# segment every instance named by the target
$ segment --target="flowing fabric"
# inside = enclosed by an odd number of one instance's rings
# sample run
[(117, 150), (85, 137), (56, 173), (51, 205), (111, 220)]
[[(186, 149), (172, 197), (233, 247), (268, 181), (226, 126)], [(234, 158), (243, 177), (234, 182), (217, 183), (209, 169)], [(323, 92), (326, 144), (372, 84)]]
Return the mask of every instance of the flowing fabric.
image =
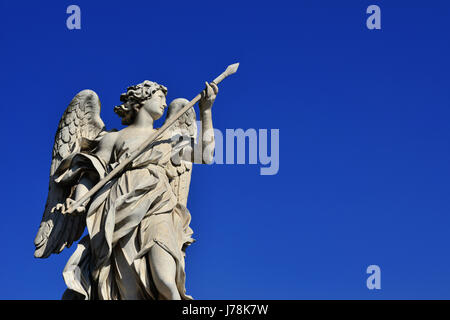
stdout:
[[(88, 233), (79, 243), (76, 250), (69, 260), (62, 274), (68, 288), (62, 299), (157, 299), (161, 298), (152, 278), (148, 254), (153, 245), (158, 245), (172, 256), (176, 264), (176, 283), (181, 299), (192, 299), (185, 291), (184, 249), (194, 241), (191, 236), (193, 232), (189, 225), (191, 217), (187, 208), (179, 203), (171, 188), (169, 179), (175, 172), (170, 160), (173, 143), (166, 135), (151, 146), (128, 166), (124, 172), (107, 183), (92, 199), (86, 213), (86, 221)], [(92, 171), (98, 174), (99, 180), (129, 156), (128, 148), (124, 145), (113, 152), (111, 164), (106, 164), (94, 154), (78, 153), (65, 161), (64, 167), (56, 181), (60, 183), (69, 183), (79, 178), (83, 172)]]

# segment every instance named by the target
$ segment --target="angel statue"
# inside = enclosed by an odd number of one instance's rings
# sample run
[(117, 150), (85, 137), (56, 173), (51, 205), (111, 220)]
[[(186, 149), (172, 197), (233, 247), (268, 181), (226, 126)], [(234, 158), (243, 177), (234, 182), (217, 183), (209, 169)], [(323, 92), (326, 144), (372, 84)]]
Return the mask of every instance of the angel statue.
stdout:
[(52, 156), (48, 197), (40, 226), (35, 241), (35, 257), (46, 258), (69, 247), (82, 236), (87, 226), (87, 234), (78, 243), (77, 247), (63, 271), (63, 275), (67, 288), (62, 299), (105, 299), (109, 300), (128, 299), (192, 299), (185, 291), (185, 250), (193, 241), (190, 225), (191, 215), (186, 207), (195, 148), (201, 144), (202, 150), (210, 150), (197, 162), (202, 163), (211, 163), (214, 147), (214, 139), (211, 109), (218, 92), (217, 82), (207, 82), (199, 100), (202, 135), (197, 141), (195, 111), (191, 108), (180, 117), (179, 112), (190, 102), (185, 99), (176, 99), (169, 105), (166, 120), (174, 121), (167, 130), (149, 145), (120, 172), (103, 185), (89, 200), (68, 210), (92, 188), (138, 148), (142, 142), (161, 128), (154, 128), (154, 122), (162, 116), (166, 107), (167, 87), (147, 80), (130, 88), (120, 97), (122, 104), (113, 108), (126, 127), (119, 131), (113, 130), (107, 131), (100, 117), (100, 102), (96, 93), (90, 90), (83, 90), (74, 97), (62, 116), (56, 133)]

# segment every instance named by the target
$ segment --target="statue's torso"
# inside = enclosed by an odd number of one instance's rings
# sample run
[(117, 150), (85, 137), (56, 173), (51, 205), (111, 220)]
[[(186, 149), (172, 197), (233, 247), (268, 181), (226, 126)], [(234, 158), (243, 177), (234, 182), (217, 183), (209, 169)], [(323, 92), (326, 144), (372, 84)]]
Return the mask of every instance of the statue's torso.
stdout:
[[(126, 159), (146, 141), (156, 130), (154, 129), (139, 129), (128, 127), (118, 132), (112, 153), (111, 163), (119, 163)], [(157, 165), (164, 167), (170, 159), (171, 143), (164, 134), (142, 152), (137, 158), (132, 161), (130, 168), (141, 168), (147, 165)]]
[(127, 127), (118, 132), (116, 140), (114, 146), (114, 151), (118, 154), (124, 153), (122, 151), (132, 152), (141, 146), (155, 130), (153, 129), (140, 129), (131, 127)]

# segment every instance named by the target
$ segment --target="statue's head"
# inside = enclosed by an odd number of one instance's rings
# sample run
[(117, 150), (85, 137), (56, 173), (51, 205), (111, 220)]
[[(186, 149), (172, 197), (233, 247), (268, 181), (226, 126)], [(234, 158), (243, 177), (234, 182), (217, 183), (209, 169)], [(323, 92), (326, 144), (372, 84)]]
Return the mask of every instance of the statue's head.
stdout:
[(158, 119), (163, 115), (165, 107), (167, 107), (166, 102), (167, 88), (162, 85), (146, 80), (145, 81), (134, 86), (128, 87), (126, 93), (121, 94), (120, 99), (124, 104), (114, 107), (114, 112), (122, 118), (122, 124), (127, 125), (132, 124), (138, 112), (143, 108), (149, 113), (154, 120)]

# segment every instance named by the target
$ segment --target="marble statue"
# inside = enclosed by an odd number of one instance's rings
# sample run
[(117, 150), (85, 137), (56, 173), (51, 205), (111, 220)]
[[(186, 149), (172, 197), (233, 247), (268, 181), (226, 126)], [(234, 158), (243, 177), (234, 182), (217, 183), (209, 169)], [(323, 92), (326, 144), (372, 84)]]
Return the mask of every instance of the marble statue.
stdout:
[[(213, 160), (214, 140), (211, 110), (218, 91), (218, 83), (237, 70), (237, 65), (206, 85), (205, 89), (191, 101), (180, 98), (170, 103), (164, 125), (160, 128), (154, 128), (154, 122), (162, 116), (166, 107), (167, 88), (154, 82), (146, 81), (130, 87), (120, 97), (122, 104), (114, 108), (115, 113), (119, 116), (126, 127), (119, 131), (113, 130), (108, 131), (100, 117), (100, 102), (96, 93), (90, 90), (83, 90), (74, 97), (60, 120), (53, 148), (48, 197), (40, 226), (35, 239), (35, 257), (46, 258), (69, 247), (82, 236), (87, 226), (87, 234), (81, 239), (63, 271), (63, 275), (67, 288), (62, 299), (105, 299), (109, 300), (124, 299), (193, 299), (185, 290), (185, 250), (193, 241), (190, 225), (191, 215), (186, 207), (195, 149), (200, 143), (202, 150), (210, 150), (197, 162), (208, 163)], [(197, 138), (195, 112), (191, 107), (198, 101), (202, 136)]]

